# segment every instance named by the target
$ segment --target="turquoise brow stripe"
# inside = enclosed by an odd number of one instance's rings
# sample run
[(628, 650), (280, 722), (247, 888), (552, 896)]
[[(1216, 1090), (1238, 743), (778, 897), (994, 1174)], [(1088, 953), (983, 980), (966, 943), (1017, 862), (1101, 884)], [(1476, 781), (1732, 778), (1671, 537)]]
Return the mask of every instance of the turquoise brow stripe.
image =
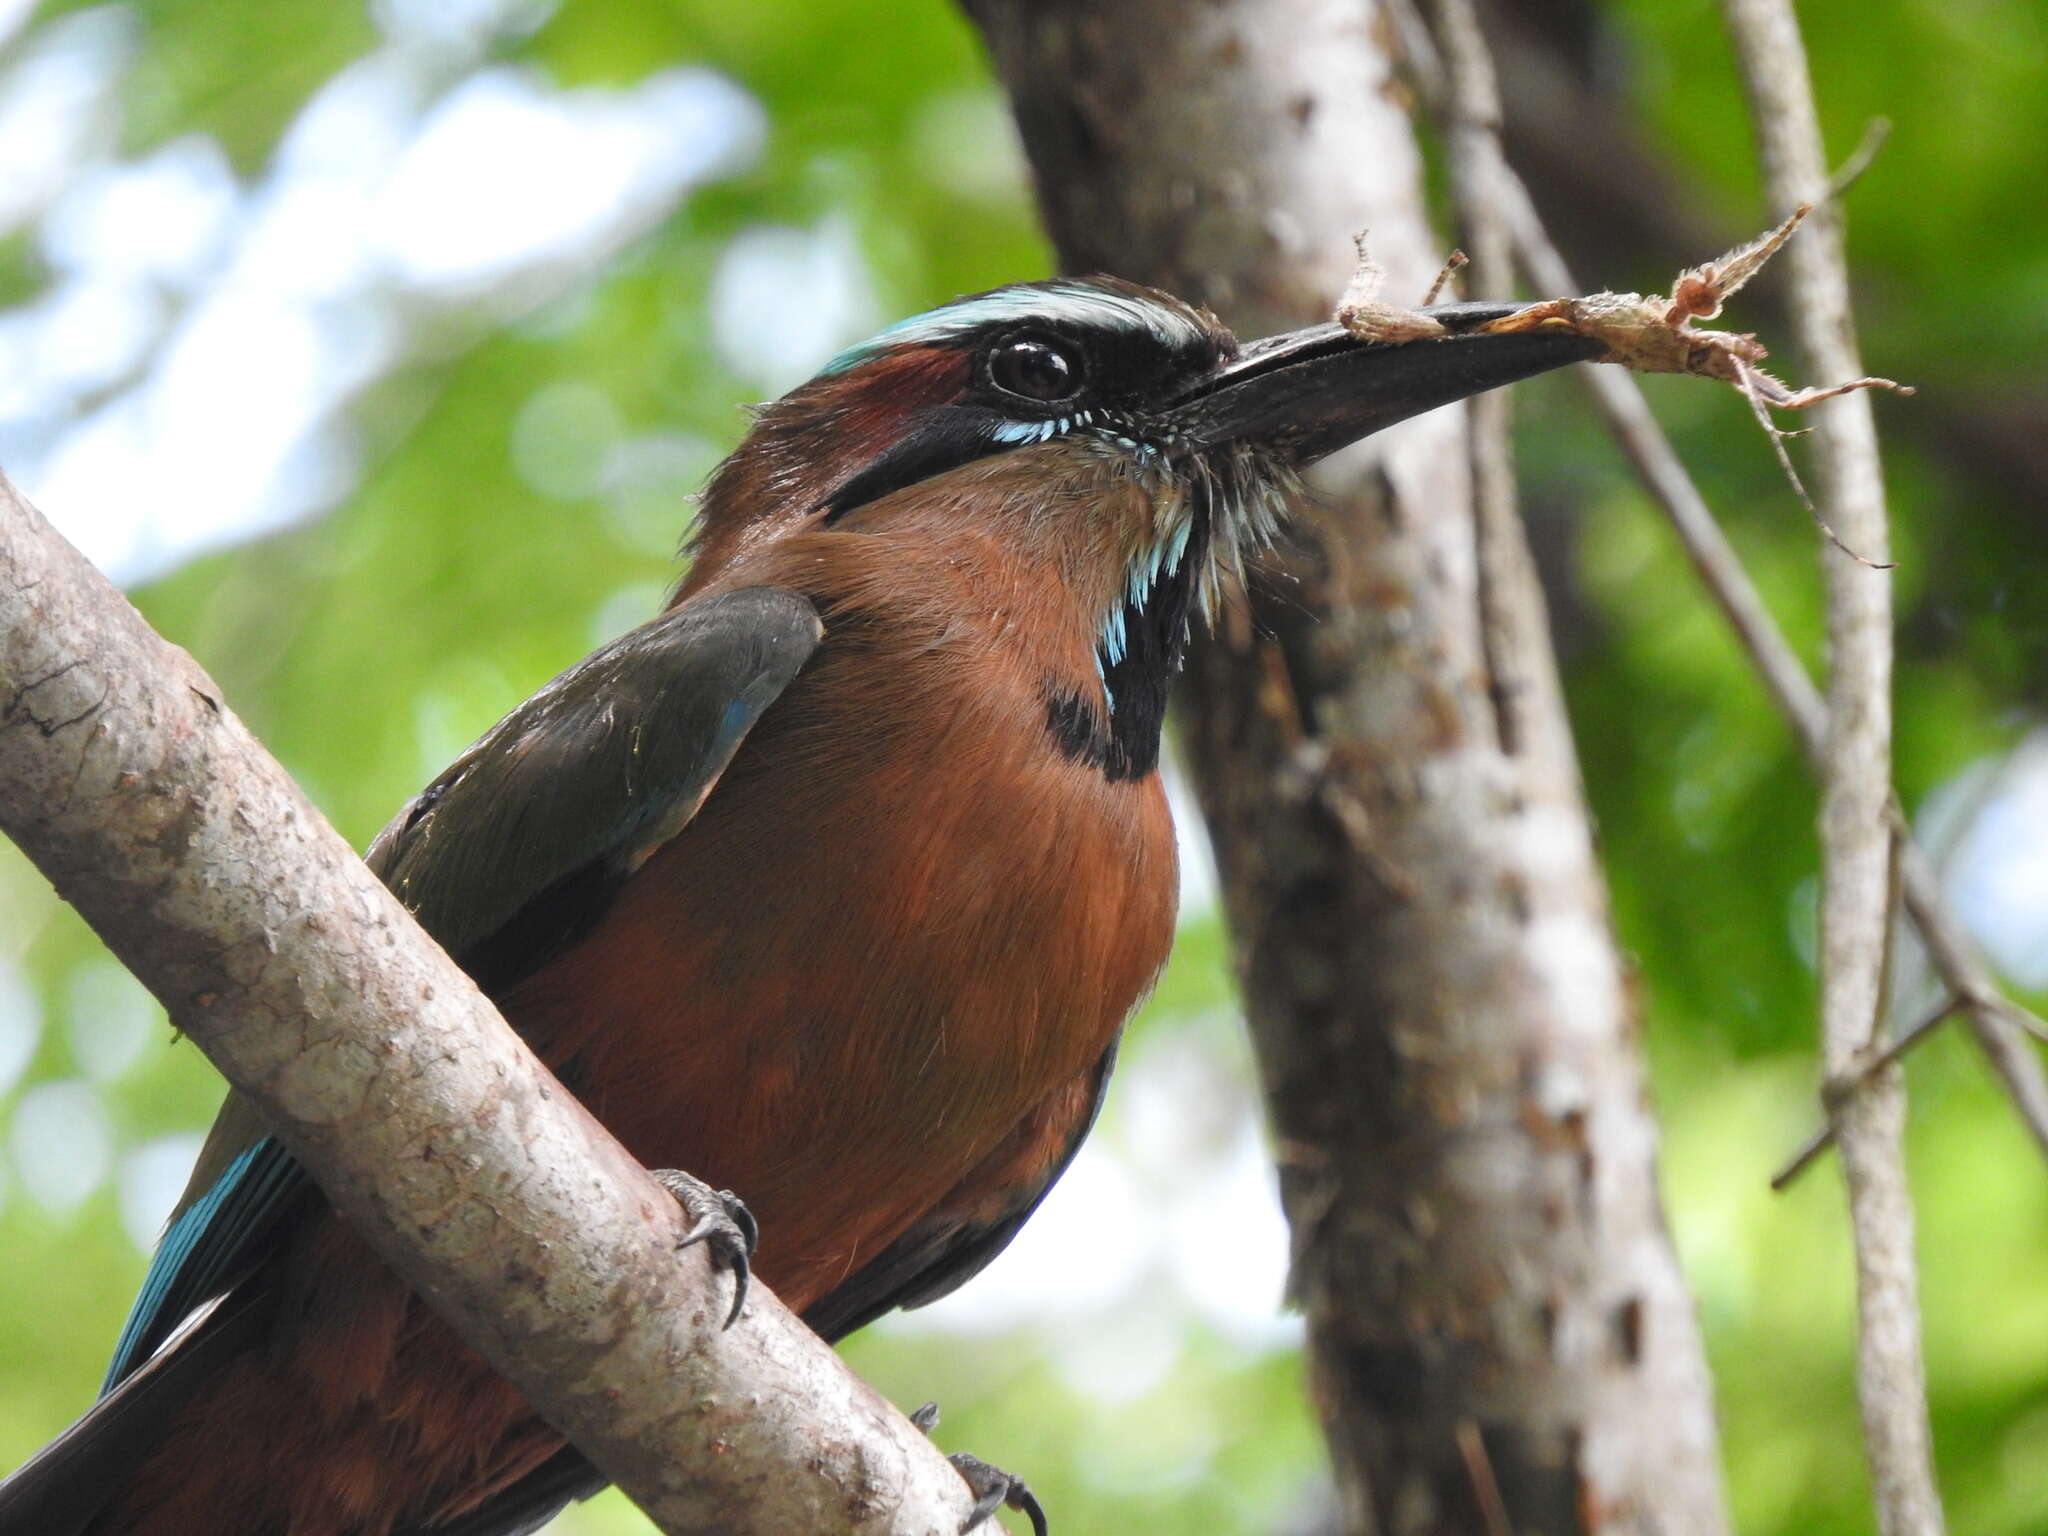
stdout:
[(1035, 320), (1090, 328), (1115, 327), (1152, 333), (1168, 346), (1199, 343), (1205, 334), (1188, 320), (1166, 308), (1080, 282), (1003, 288), (906, 318), (835, 355), (820, 371), (820, 377), (845, 372), (888, 350), (905, 345), (944, 344), (987, 327)]

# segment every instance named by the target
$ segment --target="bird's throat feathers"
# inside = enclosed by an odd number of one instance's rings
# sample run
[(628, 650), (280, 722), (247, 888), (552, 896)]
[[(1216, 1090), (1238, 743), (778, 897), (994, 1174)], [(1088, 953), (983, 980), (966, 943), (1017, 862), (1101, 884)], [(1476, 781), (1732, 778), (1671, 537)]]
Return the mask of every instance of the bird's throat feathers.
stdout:
[(1048, 720), (1063, 750), (1098, 767), (1111, 781), (1143, 778), (1156, 769), (1172, 678), (1181, 669), (1195, 616), (1213, 617), (1225, 589), (1241, 581), (1248, 556), (1271, 543), (1290, 499), (1301, 490), (1290, 469), (1250, 451), (1228, 451), (1186, 459), (1169, 471), (1154, 458), (1144, 464), (1153, 513), (1152, 532), (1124, 562), (1124, 579), (1102, 610), (1093, 651), (1101, 685), (1100, 707), (1079, 690), (1048, 690)]
[(1206, 508), (1184, 503), (1157, 539), (1130, 557), (1123, 582), (1099, 621), (1092, 651), (1100, 685), (1098, 701), (1084, 689), (1048, 684), (1048, 723), (1063, 752), (1100, 770), (1111, 781), (1139, 780), (1156, 770), (1171, 680), (1182, 664), (1194, 612), (1209, 581), (1211, 526)]

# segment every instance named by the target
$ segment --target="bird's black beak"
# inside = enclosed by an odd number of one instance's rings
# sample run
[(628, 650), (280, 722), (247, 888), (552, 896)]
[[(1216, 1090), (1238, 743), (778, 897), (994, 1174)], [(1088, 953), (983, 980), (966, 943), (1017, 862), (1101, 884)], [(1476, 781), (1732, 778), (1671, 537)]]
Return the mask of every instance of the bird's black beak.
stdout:
[(1555, 332), (1474, 335), (1474, 328), (1515, 312), (1521, 306), (1507, 303), (1459, 303), (1433, 306), (1419, 312), (1444, 325), (1448, 335), (1404, 342), (1364, 341), (1334, 323), (1319, 325), (1253, 342), (1173, 406), (1174, 426), (1184, 440), (1200, 448), (1245, 441), (1274, 449), (1303, 466), (1386, 427), (1433, 408), (1601, 354), (1598, 342)]

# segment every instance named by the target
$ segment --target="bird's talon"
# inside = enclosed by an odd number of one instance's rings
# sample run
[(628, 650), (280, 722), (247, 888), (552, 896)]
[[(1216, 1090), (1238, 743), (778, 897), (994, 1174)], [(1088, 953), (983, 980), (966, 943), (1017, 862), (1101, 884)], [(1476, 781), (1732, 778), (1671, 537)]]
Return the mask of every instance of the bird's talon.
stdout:
[(924, 1435), (929, 1436), (939, 1423), (940, 1415), (939, 1404), (935, 1401), (927, 1401), (909, 1415), (910, 1423)]
[(715, 1193), (725, 1211), (739, 1231), (747, 1255), (750, 1259), (758, 1245), (759, 1229), (756, 1219), (743, 1201), (732, 1190), (720, 1190)]
[[(1006, 1507), (1023, 1513), (1031, 1523), (1034, 1536), (1048, 1536), (1048, 1524), (1042, 1507), (1025, 1481), (969, 1454), (955, 1453), (947, 1458), (967, 1483), (978, 1500), (960, 1529), (963, 1536), (985, 1523), (1000, 1509)], [(931, 1410), (936, 1421), (936, 1404), (926, 1404)]]
[(715, 1267), (727, 1269), (734, 1275), (734, 1299), (722, 1327), (729, 1329), (742, 1314), (750, 1285), (751, 1257), (758, 1243), (758, 1224), (744, 1203), (730, 1190), (716, 1190), (680, 1170), (653, 1170), (653, 1176), (680, 1205), (692, 1224), (676, 1243), (678, 1252), (702, 1242), (709, 1246)]

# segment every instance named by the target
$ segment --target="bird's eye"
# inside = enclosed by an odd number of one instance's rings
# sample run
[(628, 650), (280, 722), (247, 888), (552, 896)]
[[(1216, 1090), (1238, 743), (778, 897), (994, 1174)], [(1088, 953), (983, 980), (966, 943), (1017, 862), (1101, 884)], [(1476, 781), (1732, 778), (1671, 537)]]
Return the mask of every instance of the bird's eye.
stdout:
[(1062, 344), (1037, 336), (1017, 336), (998, 345), (989, 360), (989, 380), (1006, 393), (1042, 403), (1072, 398), (1082, 386), (1082, 365), (1076, 352)]

